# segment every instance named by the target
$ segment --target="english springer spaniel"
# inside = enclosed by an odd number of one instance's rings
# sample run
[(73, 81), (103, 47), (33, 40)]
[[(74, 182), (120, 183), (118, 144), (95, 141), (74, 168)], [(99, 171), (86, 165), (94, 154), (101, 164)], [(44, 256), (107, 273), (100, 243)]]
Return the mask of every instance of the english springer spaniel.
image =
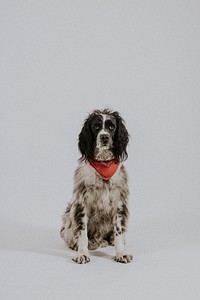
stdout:
[(113, 112), (107, 109), (93, 111), (87, 118), (79, 135), (79, 140), (78, 145), (82, 155), (79, 161), (79, 165), (75, 171), (74, 180), (74, 186), (72, 200), (68, 205), (63, 216), (63, 224), (60, 231), (60, 235), (71, 249), (78, 251), (78, 256), (73, 259), (76, 263), (82, 264), (90, 262), (88, 249), (92, 250), (109, 245), (114, 245), (116, 251), (115, 262), (128, 263), (132, 260), (132, 255), (127, 254), (125, 247), (125, 232), (127, 227), (128, 215), (128, 209), (127, 205), (129, 192), (127, 180), (127, 174), (122, 161), (127, 158), (127, 153), (126, 148), (129, 140), (129, 136), (123, 120), (118, 112)]

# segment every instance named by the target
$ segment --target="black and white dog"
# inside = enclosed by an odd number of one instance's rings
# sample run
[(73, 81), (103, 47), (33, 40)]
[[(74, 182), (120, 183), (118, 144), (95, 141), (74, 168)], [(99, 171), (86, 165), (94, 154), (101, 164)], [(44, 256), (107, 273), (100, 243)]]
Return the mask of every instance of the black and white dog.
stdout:
[(113, 112), (107, 109), (101, 111), (97, 110), (93, 111), (87, 118), (79, 135), (79, 148), (82, 155), (79, 161), (79, 165), (75, 171), (74, 180), (74, 187), (72, 201), (69, 203), (63, 216), (63, 225), (60, 231), (60, 235), (71, 249), (78, 251), (78, 256), (73, 260), (79, 264), (83, 264), (90, 261), (88, 249), (92, 250), (109, 245), (115, 245), (116, 255), (113, 260), (123, 263), (129, 263), (132, 259), (132, 255), (127, 254), (125, 247), (125, 232), (127, 227), (128, 215), (128, 211), (127, 204), (129, 191), (128, 187), (126, 170), (122, 163), (127, 157), (127, 153), (126, 148), (129, 140), (129, 136), (123, 120), (118, 112)]

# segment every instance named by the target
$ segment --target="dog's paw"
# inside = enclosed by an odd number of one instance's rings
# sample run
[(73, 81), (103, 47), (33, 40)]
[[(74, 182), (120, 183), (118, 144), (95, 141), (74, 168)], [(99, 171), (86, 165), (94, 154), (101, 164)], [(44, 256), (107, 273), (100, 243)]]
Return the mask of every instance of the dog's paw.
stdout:
[(92, 239), (88, 241), (88, 249), (91, 250), (95, 250), (99, 248), (99, 243), (94, 239)]
[(109, 245), (107, 239), (106, 241), (105, 239), (101, 241), (100, 244), (100, 248), (103, 248), (108, 246)]
[(81, 255), (77, 257), (71, 260), (73, 260), (73, 261), (79, 264), (85, 264), (89, 262), (90, 262), (90, 258), (88, 256), (84, 255)]
[(113, 258), (116, 262), (125, 263), (130, 263), (133, 258), (133, 256), (128, 254), (124, 254), (126, 255), (117, 255)]

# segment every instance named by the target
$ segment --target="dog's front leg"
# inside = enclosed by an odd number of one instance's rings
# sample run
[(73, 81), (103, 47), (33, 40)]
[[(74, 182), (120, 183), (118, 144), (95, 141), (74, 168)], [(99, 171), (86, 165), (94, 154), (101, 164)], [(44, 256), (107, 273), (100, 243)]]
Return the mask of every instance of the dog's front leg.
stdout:
[(87, 263), (90, 261), (88, 249), (88, 245), (87, 228), (87, 215), (85, 214), (83, 206), (80, 204), (78, 204), (75, 209), (74, 212), (74, 220), (76, 224), (76, 228), (75, 233), (77, 235), (78, 243), (78, 256), (74, 259), (72, 260), (75, 261), (76, 263), (83, 264)]
[(116, 255), (113, 259), (117, 262), (124, 263), (128, 263), (132, 260), (133, 256), (128, 254), (127, 253), (125, 249), (125, 228), (127, 220), (126, 219), (126, 215), (125, 217), (122, 213), (121, 215), (121, 210), (118, 210), (118, 211), (115, 222), (114, 227), (115, 241), (115, 245)]

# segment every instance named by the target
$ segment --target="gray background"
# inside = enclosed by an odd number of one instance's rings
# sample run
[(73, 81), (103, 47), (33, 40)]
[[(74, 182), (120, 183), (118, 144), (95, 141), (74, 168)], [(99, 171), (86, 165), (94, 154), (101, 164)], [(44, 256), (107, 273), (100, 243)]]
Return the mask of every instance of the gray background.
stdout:
[[(0, 113), (1, 154), (0, 205), (1, 288), (0, 295), (2, 299), (138, 299), (196, 299), (200, 298), (199, 276), (200, 254), (199, 186), (200, 166), (200, 114), (200, 5), (199, 1), (46, 1), (6, 1), (0, 0), (0, 32), (1, 36), (0, 59)], [(77, 138), (84, 119), (92, 109), (106, 107), (120, 111), (132, 137), (128, 151), (129, 159), (125, 164), (129, 174), (130, 190), (130, 218), (127, 245), (128, 251), (136, 254), (133, 263), (126, 266), (114, 263), (111, 258), (115, 251), (111, 248), (101, 249), (91, 253), (91, 263), (82, 267), (71, 263), (74, 253), (66, 249), (59, 237), (62, 213), (71, 196), (73, 185), (73, 175), (79, 156), (77, 148)]]

